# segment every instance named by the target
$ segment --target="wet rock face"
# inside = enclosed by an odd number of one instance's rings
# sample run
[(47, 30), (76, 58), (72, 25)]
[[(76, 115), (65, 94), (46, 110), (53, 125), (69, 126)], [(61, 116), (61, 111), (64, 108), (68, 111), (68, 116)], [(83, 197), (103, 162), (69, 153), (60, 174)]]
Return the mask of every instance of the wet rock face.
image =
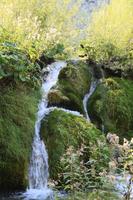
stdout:
[(102, 65), (98, 64), (95, 64), (93, 67), (93, 75), (96, 79), (100, 79), (104, 77), (104, 71), (102, 69)]

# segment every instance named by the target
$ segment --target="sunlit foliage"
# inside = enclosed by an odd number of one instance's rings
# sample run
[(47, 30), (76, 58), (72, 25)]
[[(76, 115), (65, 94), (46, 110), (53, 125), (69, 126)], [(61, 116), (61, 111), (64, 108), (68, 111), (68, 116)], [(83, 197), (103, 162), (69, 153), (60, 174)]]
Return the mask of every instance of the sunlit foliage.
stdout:
[(55, 58), (62, 58), (70, 57), (75, 52), (75, 48), (77, 45), (77, 39), (78, 39), (80, 30), (77, 28), (75, 15), (79, 10), (81, 5), (80, 0), (77, 2), (73, 2), (73, 4), (71, 0), (18, 0), (1, 0), (0, 3), (0, 80), (4, 81), (8, 79), (15, 81), (32, 82), (35, 86), (38, 81), (38, 67), (35, 62), (43, 53), (46, 57)]
[(109, 4), (103, 7), (99, 10), (94, 13), (92, 19), (91, 25), (89, 25), (88, 30), (88, 39), (85, 43), (86, 50), (89, 56), (97, 60), (103, 60), (108, 59), (113, 56), (121, 56), (127, 54), (132, 57), (133, 53), (132, 49), (133, 47), (133, 4), (132, 0), (123, 0), (115, 1), (117, 0), (112, 0)]
[(48, 50), (52, 48), (58, 44), (64, 44), (65, 53), (72, 52), (76, 44), (75, 38), (78, 37), (78, 31), (75, 25), (76, 23), (74, 15), (78, 12), (80, 4), (80, 0), (79, 2), (71, 4), (71, 0), (31, 0), (1, 0), (0, 3), (0, 42), (10, 41), (16, 43), (22, 49), (26, 50), (30, 57), (33, 60), (39, 56), (42, 51)]

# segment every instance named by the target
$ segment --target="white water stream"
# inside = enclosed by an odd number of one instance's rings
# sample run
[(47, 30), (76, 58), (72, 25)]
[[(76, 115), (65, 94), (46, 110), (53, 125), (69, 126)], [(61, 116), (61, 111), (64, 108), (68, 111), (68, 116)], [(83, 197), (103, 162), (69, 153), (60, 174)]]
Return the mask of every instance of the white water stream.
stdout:
[(45, 145), (43, 141), (40, 137), (40, 131), (41, 121), (50, 111), (51, 110), (47, 108), (48, 106), (48, 94), (51, 88), (56, 84), (60, 70), (67, 65), (66, 62), (59, 61), (52, 64), (47, 67), (47, 70), (49, 73), (45, 79), (45, 80), (42, 85), (42, 99), (38, 107), (37, 119), (35, 125), (35, 133), (32, 146), (32, 154), (30, 162), (29, 173), (29, 188), (26, 193), (26, 197), (30, 199), (30, 198), (35, 199), (45, 199), (53, 199), (53, 195), (51, 191), (51, 190), (48, 189), (47, 184), (49, 174), (48, 171), (48, 157)]
[(44, 142), (41, 140), (40, 135), (41, 120), (52, 111), (56, 109), (61, 110), (65, 112), (70, 113), (74, 115), (81, 116), (79, 112), (73, 111), (68, 110), (63, 108), (52, 107), (48, 108), (48, 95), (51, 88), (56, 84), (58, 80), (58, 76), (62, 68), (66, 67), (67, 63), (62, 61), (58, 61), (58, 62), (53, 63), (46, 68), (46, 71), (49, 72), (42, 85), (42, 99), (38, 107), (37, 119), (35, 125), (35, 133), (32, 146), (32, 154), (30, 162), (29, 173), (29, 188), (25, 194), (25, 200), (31, 199), (34, 200), (34, 199), (39, 200), (39, 199), (44, 200), (54, 200), (53, 193), (48, 187), (47, 184), (49, 174), (48, 171), (48, 156)]
[(91, 83), (89, 91), (84, 97), (83, 101), (83, 105), (86, 119), (90, 122), (91, 121), (88, 113), (87, 104), (89, 99), (94, 92), (97, 86), (98, 82), (98, 80), (92, 80)]

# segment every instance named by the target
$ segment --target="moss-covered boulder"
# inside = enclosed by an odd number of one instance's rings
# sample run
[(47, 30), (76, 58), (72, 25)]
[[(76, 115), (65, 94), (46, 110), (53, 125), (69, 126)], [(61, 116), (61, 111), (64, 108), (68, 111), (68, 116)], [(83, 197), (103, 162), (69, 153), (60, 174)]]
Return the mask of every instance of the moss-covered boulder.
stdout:
[(73, 115), (60, 110), (55, 109), (57, 110), (52, 111), (42, 123), (41, 131), (41, 135), (46, 145), (48, 151), (49, 159), (50, 174), (51, 178), (57, 178), (57, 176), (61, 169), (60, 168), (60, 159), (63, 155), (68, 147), (72, 145), (75, 149), (75, 150), (79, 148), (80, 148), (81, 144), (85, 144), (87, 147), (87, 159), (92, 159), (96, 161), (96, 164), (99, 168), (106, 167), (108, 158), (108, 148), (106, 144), (105, 137), (93, 124), (89, 123), (88, 122), (85, 118)]
[(54, 105), (71, 109), (72, 110), (76, 110), (82, 113), (83, 113), (83, 104), (82, 102), (83, 98), (87, 91), (88, 91), (91, 80), (91, 75), (89, 71), (89, 66), (85, 63), (81, 61), (79, 63), (79, 61), (75, 63), (69, 62), (67, 66), (68, 67), (63, 68), (60, 73), (58, 82), (56, 88), (54, 88), (54, 91), (49, 94), (49, 105), (52, 106)]
[(105, 130), (108, 131), (113, 131), (118, 134), (122, 136), (126, 137), (130, 136), (131, 138), (133, 135), (133, 86), (133, 81), (124, 79), (116, 78), (109, 78), (107, 79), (106, 79), (99, 85), (94, 93), (91, 97), (88, 103), (88, 107), (89, 113), (93, 122), (99, 127), (103, 124), (105, 126)]
[(61, 103), (63, 107), (64, 107), (70, 104), (70, 99), (66, 96), (64, 96), (62, 92), (59, 90), (53, 89), (49, 92), (48, 97), (50, 103), (49, 104), (49, 105), (56, 106), (60, 106)]
[(0, 190), (6, 189), (6, 191), (10, 189), (24, 189), (27, 185), (27, 177), (29, 161), (30, 153), (31, 152), (32, 140), (34, 132), (35, 114), (36, 114), (37, 106), (38, 98), (39, 100), (38, 92), (31, 89), (21, 84), (21, 85), (13, 87), (9, 86), (0, 87)]

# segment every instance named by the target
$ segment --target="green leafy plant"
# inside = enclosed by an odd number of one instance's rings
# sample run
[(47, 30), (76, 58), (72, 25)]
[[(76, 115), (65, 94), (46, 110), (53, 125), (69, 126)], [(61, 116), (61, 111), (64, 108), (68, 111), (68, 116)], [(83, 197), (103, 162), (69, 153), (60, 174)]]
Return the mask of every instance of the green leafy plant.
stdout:
[(5, 81), (10, 80), (16, 82), (20, 81), (26, 83), (24, 82), (29, 83), (35, 86), (39, 84), (39, 79), (40, 81), (39, 74), (39, 66), (36, 64), (32, 63), (26, 54), (14, 44), (9, 42), (4, 42), (6, 43), (2, 43), (0, 47), (0, 80), (4, 82)]
[(58, 176), (58, 186), (65, 189), (66, 191), (70, 191), (74, 193), (75, 191), (84, 192), (82, 191), (87, 191), (90, 189), (97, 188), (101, 187), (104, 182), (103, 181), (100, 175), (100, 171), (102, 171), (99, 167), (99, 170), (96, 165), (97, 160), (91, 159), (86, 160), (87, 158), (88, 152), (88, 148), (86, 145), (82, 144), (80, 148), (77, 150), (75, 150), (73, 146), (71, 146), (67, 149), (65, 154), (62, 157), (60, 163), (61, 161), (61, 165), (62, 171)]

